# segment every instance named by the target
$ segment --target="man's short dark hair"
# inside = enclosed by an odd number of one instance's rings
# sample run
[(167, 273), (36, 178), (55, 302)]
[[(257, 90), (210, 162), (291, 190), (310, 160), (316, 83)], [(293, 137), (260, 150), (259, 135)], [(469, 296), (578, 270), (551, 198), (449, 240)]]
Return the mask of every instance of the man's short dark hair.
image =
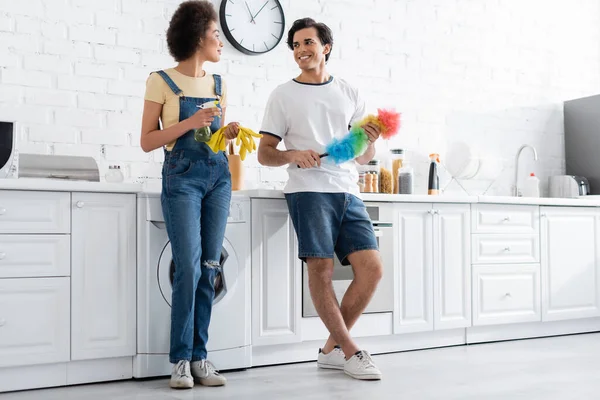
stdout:
[(203, 0), (192, 0), (181, 3), (173, 15), (170, 22), (166, 35), (169, 52), (174, 59), (178, 62), (186, 60), (193, 56), (200, 46), (200, 40), (204, 38), (211, 22), (218, 21), (217, 14), (213, 6), (209, 1)]
[[(288, 33), (287, 43), (289, 48), (293, 50), (293, 39), (296, 32), (303, 29), (310, 28), (314, 28), (317, 30), (318, 36), (322, 45), (325, 45), (329, 44), (332, 49), (333, 45), (333, 35), (331, 30), (328, 26), (323, 23), (319, 23), (311, 18), (302, 18), (304, 19), (299, 19), (294, 22)], [(326, 63), (328, 60), (331, 52), (325, 55)]]

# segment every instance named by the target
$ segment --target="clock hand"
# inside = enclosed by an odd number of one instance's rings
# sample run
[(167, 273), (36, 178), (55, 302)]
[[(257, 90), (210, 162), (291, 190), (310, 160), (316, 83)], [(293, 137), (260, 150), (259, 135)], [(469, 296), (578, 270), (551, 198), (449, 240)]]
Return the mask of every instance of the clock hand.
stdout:
[(264, 8), (268, 3), (268, 0), (267, 1), (266, 3), (265, 1), (265, 3), (256, 14), (256, 15), (253, 16), (253, 18), (256, 18), (258, 15)]
[(247, 8), (251, 18), (251, 22), (255, 24), (254, 18), (251, 11), (250, 10), (250, 9), (247, 2), (245, 2), (245, 4)]

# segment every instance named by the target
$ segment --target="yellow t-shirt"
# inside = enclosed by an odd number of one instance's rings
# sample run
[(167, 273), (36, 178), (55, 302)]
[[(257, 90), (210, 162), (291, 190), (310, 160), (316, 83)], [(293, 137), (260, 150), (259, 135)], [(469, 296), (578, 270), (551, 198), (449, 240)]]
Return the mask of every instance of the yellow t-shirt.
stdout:
[[(171, 89), (162, 77), (156, 73), (152, 73), (147, 80), (146, 85), (146, 91), (144, 99), (158, 103), (163, 105), (161, 116), (162, 126), (165, 129), (179, 122), (179, 97)], [(205, 76), (196, 78), (184, 75), (177, 71), (173, 68), (165, 69), (165, 72), (175, 83), (182, 91), (184, 96), (202, 98), (216, 98), (214, 76), (207, 73)], [(221, 78), (221, 83), (222, 95), (220, 100), (220, 104), (223, 109), (226, 107), (227, 95), (227, 89), (224, 80)], [(176, 141), (173, 141), (166, 146), (168, 151), (172, 150)]]

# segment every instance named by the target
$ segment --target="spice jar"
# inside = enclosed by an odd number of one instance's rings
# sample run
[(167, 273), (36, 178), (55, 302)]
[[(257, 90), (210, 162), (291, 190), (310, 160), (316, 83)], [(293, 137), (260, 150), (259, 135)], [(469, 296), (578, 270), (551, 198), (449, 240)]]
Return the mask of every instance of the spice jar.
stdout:
[(407, 165), (405, 165), (399, 170), (399, 174), (398, 183), (399, 194), (413, 194), (413, 177), (414, 175), (413, 168)]
[(399, 171), (403, 164), (404, 158), (404, 149), (390, 149), (392, 164), (392, 177), (393, 187), (392, 189), (394, 194), (399, 194), (398, 183)]
[(375, 193), (379, 193), (379, 183), (380, 161), (374, 159), (370, 161), (369, 160), (368, 164), (363, 167), (366, 174), (371, 176), (371, 182), (375, 183), (375, 185), (371, 187), (371, 192)]

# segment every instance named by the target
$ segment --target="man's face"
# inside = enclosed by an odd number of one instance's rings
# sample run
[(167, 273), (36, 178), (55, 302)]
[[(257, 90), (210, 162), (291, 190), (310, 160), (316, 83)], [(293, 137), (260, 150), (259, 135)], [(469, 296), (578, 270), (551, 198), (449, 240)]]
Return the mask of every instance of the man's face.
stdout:
[(323, 46), (319, 38), (316, 28), (311, 27), (300, 30), (295, 33), (293, 39), (293, 48), (294, 58), (300, 69), (305, 70), (314, 69), (324, 64), (325, 56), (330, 50), (330, 45)]

